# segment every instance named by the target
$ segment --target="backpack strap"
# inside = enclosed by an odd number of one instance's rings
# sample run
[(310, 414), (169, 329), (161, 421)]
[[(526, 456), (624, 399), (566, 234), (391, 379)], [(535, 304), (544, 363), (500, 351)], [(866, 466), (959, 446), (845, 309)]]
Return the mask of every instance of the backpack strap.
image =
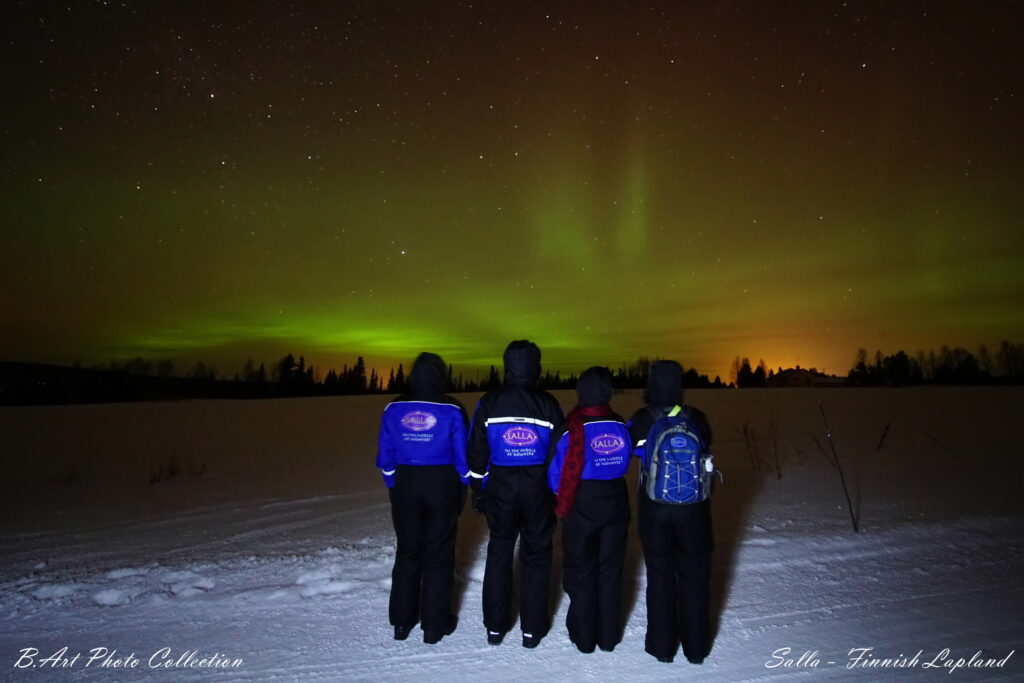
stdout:
[(662, 408), (658, 408), (648, 403), (647, 409), (652, 417), (652, 422), (645, 440), (645, 444), (649, 441), (652, 433), (659, 421), (666, 417), (674, 417), (680, 414), (684, 409), (679, 405), (675, 405), (667, 412)]

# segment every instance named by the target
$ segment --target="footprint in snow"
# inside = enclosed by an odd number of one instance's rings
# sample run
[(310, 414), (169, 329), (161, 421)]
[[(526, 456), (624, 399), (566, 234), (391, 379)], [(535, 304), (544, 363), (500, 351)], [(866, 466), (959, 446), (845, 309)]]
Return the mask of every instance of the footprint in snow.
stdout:
[(335, 576), (338, 572), (333, 568), (319, 569), (300, 574), (296, 580), (296, 585), (303, 587), (299, 594), (303, 597), (311, 597), (319, 595), (328, 595), (346, 593), (353, 589), (359, 582), (353, 581), (335, 580)]
[(44, 584), (31, 592), (30, 595), (35, 598), (41, 600), (55, 600), (67, 597), (76, 592), (81, 587), (76, 584)]
[(118, 589), (106, 589), (95, 594), (91, 597), (96, 604), (104, 606), (116, 606), (128, 604), (131, 600), (131, 596), (126, 591)]
[(346, 593), (350, 591), (356, 586), (356, 582), (350, 581), (339, 581), (327, 580), (307, 584), (304, 589), (300, 591), (300, 595), (307, 598), (319, 595), (329, 595)]
[(212, 579), (206, 578), (187, 570), (181, 571), (169, 572), (162, 577), (161, 581), (175, 597), (190, 597), (207, 592), (213, 588), (215, 583)]
[(767, 547), (775, 545), (776, 541), (772, 539), (768, 538), (756, 538), (754, 539), (745, 540), (743, 544), (748, 546)]
[(136, 576), (143, 576), (149, 573), (149, 570), (145, 568), (122, 568), (108, 571), (105, 578), (112, 579), (118, 579)]
[(173, 594), (180, 597), (190, 597), (207, 592), (213, 588), (215, 584), (213, 580), (198, 576), (195, 580), (173, 584), (170, 589)]
[(300, 574), (296, 580), (296, 584), (299, 585), (313, 584), (325, 581), (329, 581), (333, 575), (330, 570), (322, 569), (320, 570), (314, 570)]

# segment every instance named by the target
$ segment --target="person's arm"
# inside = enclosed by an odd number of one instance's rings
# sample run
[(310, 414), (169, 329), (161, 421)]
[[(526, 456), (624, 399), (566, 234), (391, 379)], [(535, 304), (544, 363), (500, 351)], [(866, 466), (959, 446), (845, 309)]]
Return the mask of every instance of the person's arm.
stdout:
[(569, 441), (568, 436), (568, 431), (561, 428), (558, 432), (554, 433), (549, 452), (548, 480), (549, 488), (557, 495), (560, 481), (562, 468), (564, 464), (565, 456)]
[(465, 411), (461, 404), (455, 403), (458, 411), (458, 416), (451, 421), (452, 432), (450, 436), (453, 444), (455, 458), (455, 466), (461, 481), (464, 485), (468, 484), (470, 479), (470, 468), (467, 461), (467, 449), (468, 431), (467, 427), (468, 419)]
[(469, 431), (466, 457), (469, 477), (469, 483), (472, 489), (472, 506), (475, 513), (479, 515), (485, 514), (486, 506), (484, 486), (489, 469), (490, 451), (485, 424), (487, 417), (487, 410), (485, 406), (485, 400), (481, 399), (476, 406)]
[(481, 484), (488, 473), (490, 457), (490, 450), (485, 423), (488, 416), (486, 396), (477, 403), (469, 433), (466, 458), (471, 482), (475, 489)]
[(387, 406), (381, 418), (381, 425), (378, 444), (378, 451), (376, 459), (376, 465), (381, 471), (384, 482), (388, 489), (393, 488), (395, 481), (395, 474), (397, 463), (397, 453), (387, 420)]
[(550, 400), (550, 411), (547, 419), (554, 425), (553, 430), (553, 437), (555, 431), (559, 430), (565, 425), (565, 419), (560, 405), (557, 400), (553, 396), (549, 394)]
[(647, 436), (653, 423), (653, 421), (650, 411), (646, 408), (642, 408), (636, 411), (628, 423), (628, 426), (633, 448), (633, 454), (642, 458), (644, 453), (644, 447)]
[(710, 450), (712, 442), (712, 430), (709, 422), (704, 412), (699, 409), (692, 406), (687, 406), (687, 410), (688, 414), (701, 432), (705, 442), (705, 448)]

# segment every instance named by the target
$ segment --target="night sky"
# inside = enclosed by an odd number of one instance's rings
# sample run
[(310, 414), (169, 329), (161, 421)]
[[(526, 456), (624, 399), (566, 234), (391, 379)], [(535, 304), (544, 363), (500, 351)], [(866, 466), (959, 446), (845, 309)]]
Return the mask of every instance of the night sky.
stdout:
[(269, 363), (290, 351), (323, 368), (352, 362), (357, 354), (382, 368), (431, 349), (465, 370), (497, 363), (508, 340), (527, 337), (542, 346), (546, 368), (577, 371), (595, 362), (615, 365), (644, 356), (670, 357), (724, 379), (735, 355), (846, 374), (859, 346), (888, 351), (1021, 340), (1024, 321), (1021, 7), (1004, 2), (753, 2), (740, 4), (344, 2), (320, 3), (75, 2), (2, 4), (4, 86), (0, 359), (85, 364), (137, 356), (176, 359), (181, 370), (202, 359), (230, 377), (249, 356)]

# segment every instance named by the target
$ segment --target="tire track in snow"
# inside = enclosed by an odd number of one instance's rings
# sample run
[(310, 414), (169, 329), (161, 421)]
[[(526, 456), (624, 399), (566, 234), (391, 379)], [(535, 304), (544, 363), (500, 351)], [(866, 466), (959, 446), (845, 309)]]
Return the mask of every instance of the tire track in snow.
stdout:
[[(389, 503), (381, 502), (352, 506), (361, 499), (377, 502), (382, 495), (375, 491), (271, 503), (262, 502), (247, 506), (193, 511), (158, 520), (148, 519), (102, 525), (85, 530), (38, 534), (28, 538), (22, 534), (0, 537), (0, 553), (4, 557), (0, 580), (9, 580), (32, 570), (42, 563), (48, 568), (74, 571), (80, 568), (89, 570), (123, 564), (134, 559), (157, 560), (178, 558), (191, 552), (231, 549), (232, 544), (284, 535), (339, 519), (374, 510)], [(253, 511), (278, 510), (254, 516)], [(192, 541), (181, 540), (202, 535), (207, 537)], [(279, 507), (301, 506), (283, 511)], [(330, 512), (318, 513), (321, 508), (329, 508)], [(126, 559), (126, 546), (132, 550)], [(344, 509), (336, 509), (347, 502)]]
[[(241, 542), (263, 539), (273, 536), (285, 534), (329, 522), (334, 521), (373, 509), (386, 507), (390, 503), (379, 503), (367, 507), (333, 512), (311, 517), (302, 517), (297, 513), (301, 518), (295, 521), (274, 523), (257, 529), (230, 533), (216, 539), (183, 545), (164, 552), (162, 557), (173, 558), (182, 554), (203, 550), (213, 550), (227, 546), (234, 546)], [(279, 519), (279, 516), (254, 521), (264, 521), (268, 519)]]

